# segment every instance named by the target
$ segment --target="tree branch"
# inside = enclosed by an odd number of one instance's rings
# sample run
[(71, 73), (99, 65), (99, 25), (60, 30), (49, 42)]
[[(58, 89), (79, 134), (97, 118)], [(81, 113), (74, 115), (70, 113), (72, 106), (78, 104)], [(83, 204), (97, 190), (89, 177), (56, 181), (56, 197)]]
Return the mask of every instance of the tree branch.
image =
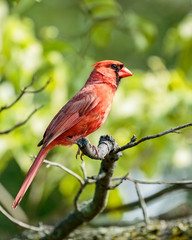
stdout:
[[(101, 160), (101, 165), (100, 170), (98, 176), (89, 178), (84, 171), (84, 180), (83, 184), (81, 184), (81, 188), (78, 192), (75, 199), (75, 210), (59, 223), (50, 234), (45, 236), (40, 240), (60, 240), (67, 236), (71, 232), (79, 226), (85, 222), (89, 221), (102, 211), (105, 207), (107, 202), (108, 194), (109, 190), (115, 188), (125, 180), (129, 180), (135, 183), (137, 192), (140, 200), (128, 205), (134, 207), (140, 203), (144, 212), (145, 218), (147, 219), (145, 210), (145, 206), (144, 201), (150, 201), (155, 198), (168, 192), (183, 188), (190, 188), (182, 185), (191, 184), (192, 180), (176, 181), (152, 181), (148, 182), (134, 179), (129, 176), (127, 176), (120, 178), (112, 178), (115, 168), (116, 162), (122, 154), (121, 152), (127, 149), (135, 146), (142, 142), (165, 135), (169, 133), (174, 132), (187, 127), (192, 126), (192, 123), (188, 123), (165, 131), (157, 134), (144, 137), (137, 141), (135, 136), (133, 136), (130, 142), (123, 147), (119, 147), (118, 145), (112, 137), (108, 135), (101, 137), (99, 143), (98, 147), (96, 147), (90, 143), (87, 139), (83, 138), (79, 139), (77, 142), (78, 145), (83, 154), (93, 159), (97, 160)], [(164, 189), (153, 195), (147, 198), (143, 199), (140, 193), (138, 186), (140, 184), (176, 184), (168, 188)], [(96, 183), (94, 197), (88, 203), (78, 204), (78, 200), (80, 196), (86, 185), (92, 183)], [(116, 186), (111, 187), (111, 180), (116, 181), (120, 181), (120, 183), (115, 185)], [(124, 209), (124, 206), (119, 206), (118, 210)], [(85, 171), (83, 164), (81, 168)]]
[(190, 127), (192, 126), (192, 122), (189, 123), (175, 127), (154, 135), (150, 135), (142, 138), (140, 140), (136, 141), (137, 139), (135, 135), (134, 135), (129, 143), (121, 147), (115, 151), (116, 153), (119, 152), (123, 151), (129, 148), (131, 148), (145, 141), (156, 138), (163, 136), (170, 133), (178, 133), (177, 131), (184, 128)]
[[(178, 191), (183, 189), (186, 190), (191, 190), (192, 188), (188, 186), (184, 185), (186, 184), (182, 185), (181, 184), (179, 185), (173, 185), (169, 187), (163, 189), (145, 198), (144, 199), (146, 203), (152, 202), (158, 198), (162, 197), (163, 195), (170, 194), (173, 192)], [(139, 207), (139, 201), (135, 201), (127, 204), (111, 207), (106, 209), (103, 213), (105, 214), (109, 212), (122, 211), (129, 211)]]
[(92, 159), (97, 160), (104, 160), (107, 158), (105, 157), (109, 158), (112, 156), (118, 158), (115, 160), (118, 160), (122, 155), (123, 154), (119, 151), (119, 147), (118, 145), (115, 141), (114, 138), (108, 135), (105, 135), (100, 137), (99, 143), (98, 147), (96, 147), (89, 142), (88, 139), (84, 138), (81, 138), (77, 140), (77, 143), (79, 147), (83, 154), (87, 156)]
[(77, 174), (71, 170), (64, 166), (58, 163), (53, 162), (46, 160), (45, 160), (42, 162), (48, 165), (46, 166), (55, 166), (60, 168), (76, 178), (82, 186), (83, 184), (84, 186), (84, 180)]
[(50, 82), (51, 80), (51, 78), (49, 78), (45, 84), (40, 88), (36, 90), (26, 90), (25, 93), (30, 93), (35, 94), (40, 92), (44, 90)]
[(143, 198), (140, 190), (139, 185), (138, 183), (135, 183), (135, 186), (136, 190), (139, 200), (141, 208), (143, 213), (144, 219), (146, 224), (149, 224), (150, 220), (147, 215), (146, 206), (146, 204), (144, 198)]
[(6, 130), (2, 131), (0, 131), (0, 135), (5, 134), (7, 134), (19, 127), (23, 125), (28, 122), (33, 115), (40, 109), (44, 106), (40, 106), (39, 108), (35, 108), (24, 121), (18, 123), (12, 127)]
[(0, 113), (4, 110), (8, 109), (12, 107), (14, 105), (21, 99), (24, 94), (29, 93), (34, 93), (32, 94), (38, 93), (44, 90), (50, 82), (50, 77), (47, 81), (44, 86), (37, 90), (27, 91), (27, 89), (31, 87), (34, 83), (36, 79), (35, 76), (36, 75), (34, 75), (30, 84), (25, 87), (21, 90), (21, 92), (17, 98), (10, 104), (6, 106), (2, 106), (0, 109)]
[[(133, 178), (129, 176), (127, 176), (126, 179), (132, 182), (142, 184), (176, 184), (174, 185), (179, 184), (177, 185), (182, 184), (192, 184), (192, 180), (188, 180), (172, 181), (148, 181), (138, 180)], [(117, 179), (119, 178), (113, 178), (116, 180), (120, 180), (122, 178)]]
[[(36, 90), (30, 90), (32, 91), (26, 90), (29, 88), (34, 84), (35, 80), (35, 75), (34, 75), (30, 84), (23, 88), (23, 89), (17, 98), (10, 104), (6, 106), (2, 106), (0, 109), (0, 113), (4, 110), (9, 109), (15, 105), (22, 97), (23, 95), (27, 93), (31, 93), (35, 94), (40, 92), (44, 90), (50, 82), (50, 79), (48, 79), (44, 86)], [(30, 120), (30, 119), (35, 113), (37, 111), (44, 106), (40, 106), (42, 107), (36, 108), (34, 109), (25, 120), (20, 122), (16, 124), (12, 127), (6, 130), (2, 131), (0, 131), (0, 135), (5, 134), (7, 134), (19, 127), (23, 125)]]
[(34, 231), (41, 231), (41, 232), (45, 230), (45, 226), (40, 226), (38, 227), (30, 225), (18, 220), (13, 217), (0, 205), (0, 212), (5, 216), (12, 222), (19, 226), (24, 228), (27, 229)]
[[(90, 202), (81, 204), (81, 206), (79, 206), (67, 217), (59, 223), (51, 234), (41, 239), (44, 240), (60, 240), (67, 236), (71, 232), (79, 226), (85, 222), (89, 221), (102, 211), (106, 205), (107, 201), (109, 188), (112, 176), (115, 170), (116, 162), (120, 156), (120, 154), (112, 154), (111, 152), (116, 145), (114, 139), (108, 135), (100, 137), (100, 139), (98, 148), (94, 147), (94, 149), (87, 139), (78, 139), (78, 145), (83, 153), (89, 154), (93, 158), (98, 159), (102, 159), (99, 175), (102, 175), (102, 178), (99, 178), (96, 182), (95, 192), (93, 198)], [(80, 193), (78, 193), (79, 198)]]

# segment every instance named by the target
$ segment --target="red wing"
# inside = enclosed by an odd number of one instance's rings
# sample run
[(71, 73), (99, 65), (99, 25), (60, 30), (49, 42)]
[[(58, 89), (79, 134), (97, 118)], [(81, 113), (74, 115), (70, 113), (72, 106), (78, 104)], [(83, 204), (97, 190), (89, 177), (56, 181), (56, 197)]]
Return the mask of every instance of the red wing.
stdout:
[(98, 104), (98, 99), (96, 95), (93, 91), (88, 91), (85, 89), (83, 89), (75, 95), (69, 102), (61, 108), (61, 109), (53, 119), (46, 130), (42, 141), (40, 142), (38, 146), (42, 145), (46, 146), (60, 135), (62, 134), (71, 128), (79, 122), (80, 122), (84, 115), (85, 115), (91, 110)]

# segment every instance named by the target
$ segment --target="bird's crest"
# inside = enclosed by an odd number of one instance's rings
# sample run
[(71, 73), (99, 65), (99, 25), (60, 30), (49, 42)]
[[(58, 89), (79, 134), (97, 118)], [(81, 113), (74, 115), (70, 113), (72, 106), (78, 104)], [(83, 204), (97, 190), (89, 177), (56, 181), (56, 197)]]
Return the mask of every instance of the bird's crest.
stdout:
[(105, 65), (118, 64), (118, 65), (123, 63), (120, 63), (122, 62), (111, 60), (102, 60), (104, 61), (100, 61), (96, 63), (92, 64), (92, 66)]

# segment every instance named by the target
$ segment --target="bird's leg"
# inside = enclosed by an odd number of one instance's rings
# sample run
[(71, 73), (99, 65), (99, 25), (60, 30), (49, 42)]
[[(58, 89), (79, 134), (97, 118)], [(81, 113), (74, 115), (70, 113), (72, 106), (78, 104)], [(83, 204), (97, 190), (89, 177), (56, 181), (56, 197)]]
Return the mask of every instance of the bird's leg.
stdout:
[(81, 151), (80, 158), (83, 162), (83, 160), (84, 153), (82, 153)]
[(78, 159), (79, 154), (80, 156), (80, 158), (83, 162), (83, 157), (84, 155), (81, 151), (78, 145), (78, 149), (76, 155), (76, 159)]
[[(78, 145), (78, 149), (76, 154), (76, 158), (78, 161), (78, 157), (80, 154), (80, 149)], [(80, 158), (81, 158), (81, 157), (80, 156)]]
[[(82, 154), (80, 149), (78, 145), (78, 149), (76, 155), (76, 159), (78, 159), (79, 154), (82, 161)], [(77, 144), (77, 141), (73, 140), (72, 137), (69, 136), (65, 138), (68, 140), (73, 144)], [(81, 156), (80, 154), (81, 152)]]

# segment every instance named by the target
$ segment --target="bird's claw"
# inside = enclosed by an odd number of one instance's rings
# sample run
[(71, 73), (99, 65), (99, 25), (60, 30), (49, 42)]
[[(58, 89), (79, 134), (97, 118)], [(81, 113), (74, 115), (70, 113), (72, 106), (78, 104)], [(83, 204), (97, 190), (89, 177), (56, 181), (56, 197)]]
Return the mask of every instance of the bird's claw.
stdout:
[(76, 158), (78, 161), (78, 157), (80, 154), (80, 149), (79, 146), (76, 154)]
[(83, 157), (84, 155), (81, 151), (79, 147), (78, 148), (76, 155), (76, 159), (78, 159), (79, 154), (80, 156), (80, 158), (83, 162)]
[(99, 156), (98, 148), (95, 146), (91, 144), (92, 145), (90, 145), (93, 150), (94, 148), (94, 150), (96, 154), (98, 158)]
[(81, 151), (80, 158), (83, 162), (83, 160), (84, 153), (82, 153)]

